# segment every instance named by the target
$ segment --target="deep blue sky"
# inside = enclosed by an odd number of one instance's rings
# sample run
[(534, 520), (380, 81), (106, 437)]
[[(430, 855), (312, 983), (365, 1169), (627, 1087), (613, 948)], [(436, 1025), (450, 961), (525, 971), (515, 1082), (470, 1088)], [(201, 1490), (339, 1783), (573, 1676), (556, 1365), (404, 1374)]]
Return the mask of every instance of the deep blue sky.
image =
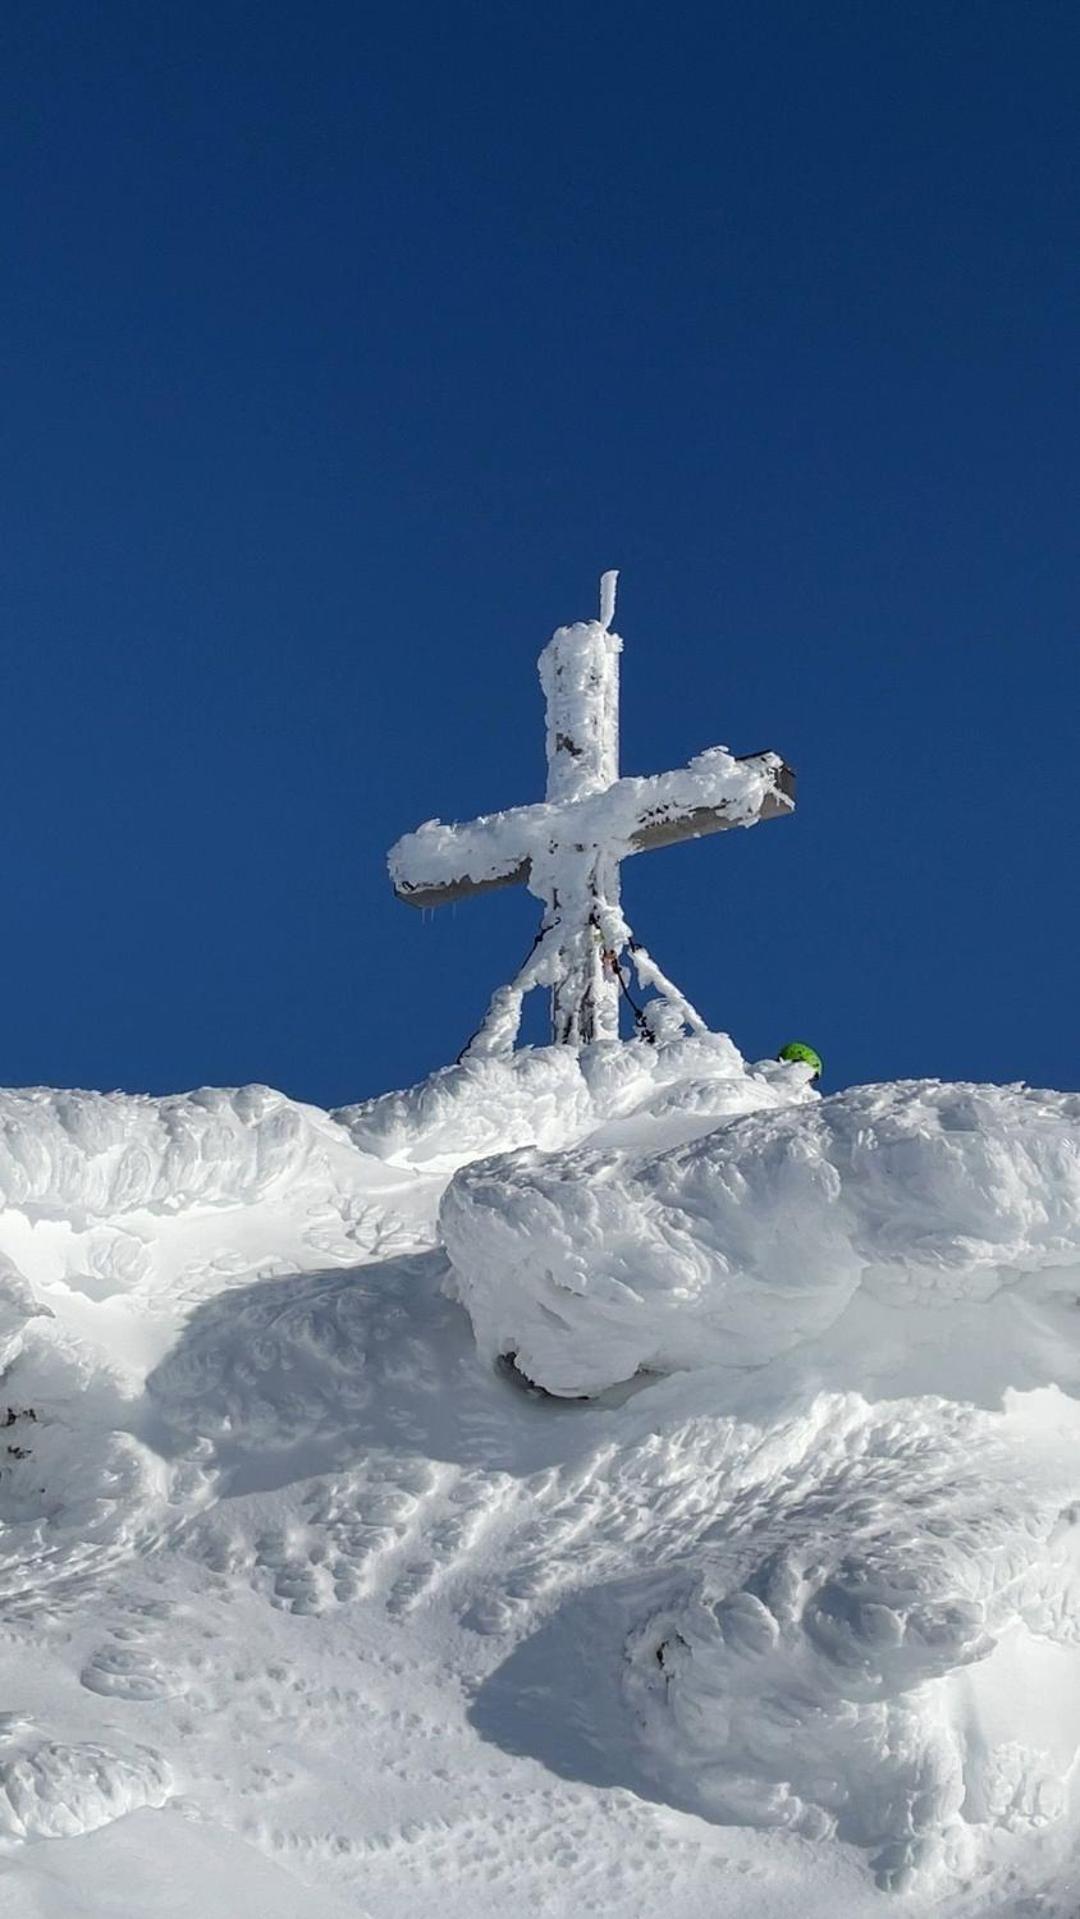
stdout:
[(542, 706), (533, 663), (553, 624), (592, 614), (600, 568), (621, 566), (625, 771), (662, 770), (710, 743), (782, 750), (801, 774), (796, 820), (650, 855), (626, 868), (626, 898), (640, 932), (710, 1018), (755, 1058), (798, 1034), (826, 1054), (829, 1084), (918, 1073), (1079, 1085), (1077, 859), (1080, 12), (1075, 5), (936, 0), (711, 4), (365, 5), (323, 0), (7, 0), (0, 25), (3, 253), (0, 535), (4, 659), (2, 1080), (160, 1089), (260, 1079), (326, 1104), (404, 1083), (452, 1057), (532, 937), (534, 903), (503, 893), (424, 922), (392, 899), (382, 863), (391, 840), (429, 815), (464, 816), (542, 794)]

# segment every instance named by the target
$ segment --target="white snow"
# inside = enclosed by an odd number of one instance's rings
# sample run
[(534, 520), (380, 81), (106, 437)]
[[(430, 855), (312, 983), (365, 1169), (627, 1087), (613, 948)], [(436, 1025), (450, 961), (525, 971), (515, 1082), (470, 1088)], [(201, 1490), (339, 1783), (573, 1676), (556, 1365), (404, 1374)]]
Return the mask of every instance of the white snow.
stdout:
[(360, 1148), (401, 1166), (430, 1167), (448, 1173), (491, 1152), (535, 1145), (550, 1150), (581, 1142), (603, 1127), (606, 1140), (613, 1124), (633, 1121), (638, 1138), (654, 1113), (668, 1141), (682, 1111), (690, 1136), (708, 1129), (709, 1116), (752, 1110), (755, 1106), (807, 1096), (805, 1071), (767, 1062), (748, 1074), (737, 1050), (725, 1035), (707, 1034), (656, 1047), (634, 1044), (591, 1048), (545, 1047), (488, 1057), (471, 1054), (456, 1066), (442, 1069), (416, 1087), (340, 1110), (335, 1116)]
[[(710, 1083), (707, 1112), (745, 1116), (690, 1143), (639, 1152), (593, 1137), (585, 1151), (503, 1156), (470, 1165), (452, 1181), (441, 1208), (441, 1230), (481, 1347), (492, 1356), (513, 1350), (528, 1377), (555, 1394), (594, 1392), (643, 1371), (662, 1372), (698, 1366), (760, 1366), (834, 1324), (860, 1288), (892, 1306), (988, 1300), (1005, 1288), (1032, 1303), (1080, 1279), (1080, 1097), (1022, 1089), (914, 1083), (864, 1088), (807, 1106), (779, 1106), (743, 1075)], [(685, 1112), (688, 1088), (661, 1109)]]
[(294, 1176), (334, 1138), (324, 1115), (261, 1086), (233, 1091), (206, 1090), (167, 1099), (46, 1090), (0, 1091), (0, 1202), (31, 1218), (111, 1218), (140, 1208), (176, 1211), (197, 1204), (237, 1206), (258, 1201), (277, 1181)]
[(802, 1067), (746, 1066), (729, 1040), (660, 1023), (658, 1040), (470, 1058), (419, 1086), (326, 1115), (261, 1087), (157, 1099), (34, 1091), (0, 1096), (0, 1895), (12, 1915), (362, 1915), (670, 1914), (672, 1919), (859, 1919), (896, 1910), (961, 1919), (1073, 1919), (1080, 1724), (1080, 1097), (1023, 1088), (904, 1084), (818, 1097)]
[(0, 1767), (0, 1838), (52, 1838), (82, 1835), (147, 1805), (161, 1807), (169, 1796), (169, 1774), (157, 1754), (136, 1751), (126, 1759), (96, 1745), (64, 1747), (35, 1735), (32, 1726), (6, 1714), (3, 1729), (5, 1755)]
[[(528, 863), (521, 876), (537, 898), (546, 899), (563, 877), (559, 850), (599, 849), (619, 860), (641, 850), (636, 838), (641, 829), (698, 809), (726, 809), (735, 824), (753, 824), (767, 795), (773, 792), (779, 757), (770, 753), (740, 761), (721, 745), (696, 755), (685, 768), (651, 776), (627, 776), (580, 798), (561, 799), (509, 808), (463, 824), (432, 820), (397, 841), (388, 856), (392, 883), (404, 893), (449, 885), (463, 878), (480, 885), (506, 881)], [(617, 639), (596, 625), (595, 631), (609, 645)]]
[(633, 935), (621, 908), (621, 861), (632, 853), (791, 812), (794, 801), (790, 769), (772, 752), (738, 760), (723, 746), (710, 747), (677, 771), (641, 778), (619, 778), (619, 669), (623, 640), (612, 629), (618, 575), (608, 570), (600, 581), (600, 618), (558, 627), (537, 662), (546, 706), (547, 793), (542, 805), (520, 806), (453, 825), (434, 819), (398, 841), (387, 856), (391, 880), (400, 898), (431, 907), (502, 885), (524, 883), (544, 907), (540, 927), (529, 956), (512, 981), (498, 986), (465, 1051), (473, 1057), (509, 1056), (518, 1040), (525, 995), (539, 987), (551, 988), (551, 1037), (574, 1047), (618, 1040), (630, 972), (667, 1005), (634, 1008), (635, 1025), (670, 1037), (679, 1026), (704, 1035), (706, 1024)]

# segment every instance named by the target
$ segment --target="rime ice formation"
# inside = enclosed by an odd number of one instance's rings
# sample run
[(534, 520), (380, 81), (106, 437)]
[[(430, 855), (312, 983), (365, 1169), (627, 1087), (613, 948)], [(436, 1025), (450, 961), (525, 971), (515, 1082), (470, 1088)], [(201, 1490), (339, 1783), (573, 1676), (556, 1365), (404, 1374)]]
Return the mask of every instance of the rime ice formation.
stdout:
[(469, 1057), (414, 1088), (325, 1114), (262, 1088), (155, 1099), (43, 1092), (0, 1094), (0, 1875), (13, 1919), (106, 1913), (234, 1919), (237, 1911), (397, 1919), (436, 1904), (447, 1919), (503, 1919), (511, 1911), (723, 1919), (864, 1919), (900, 1911), (962, 1919), (1073, 1919), (1080, 1700), (1080, 1097), (1028, 1089), (912, 1083), (818, 1097), (801, 1066), (748, 1065), (722, 1035)]
[(32, 1089), (0, 1092), (0, 1203), (31, 1219), (69, 1216), (112, 1217), (139, 1208), (177, 1211), (197, 1204), (234, 1206), (258, 1201), (276, 1182), (295, 1177), (308, 1165), (343, 1145), (326, 1116), (261, 1086), (235, 1091), (211, 1089), (169, 1098)]
[[(686, 1144), (600, 1145), (553, 1154), (517, 1153), (469, 1165), (451, 1183), (441, 1209), (442, 1232), (481, 1347), (492, 1355), (513, 1350), (527, 1376), (554, 1393), (594, 1392), (635, 1374), (701, 1366), (758, 1367), (834, 1325), (860, 1288), (884, 1304), (949, 1307), (1011, 1291), (1015, 1298), (1035, 1303), (1080, 1279), (1080, 1097), (1015, 1088), (913, 1083), (867, 1088), (795, 1108), (764, 1095), (750, 1102), (745, 1075), (710, 1085), (713, 1116), (747, 1114)], [(666, 1110), (698, 1097), (691, 1083)]]
[(580, 1050), (551, 1047), (528, 1049), (506, 1056), (471, 1055), (407, 1091), (387, 1094), (336, 1114), (362, 1149), (406, 1166), (431, 1166), (448, 1173), (491, 1152), (535, 1145), (550, 1150), (602, 1134), (602, 1138), (691, 1136), (709, 1129), (712, 1118), (809, 1097), (804, 1070), (766, 1062), (749, 1072), (728, 1036), (705, 1033), (658, 1046), (631, 1044)]
[[(1080, 1535), (1070, 1454), (1080, 1437), (1076, 1406), (1054, 1395), (1011, 1396), (998, 1415), (936, 1401), (900, 1400), (875, 1409), (858, 1396), (820, 1395), (806, 1412), (768, 1430), (735, 1428), (729, 1471), (742, 1496), (729, 1528), (718, 1511), (711, 1534), (658, 1595), (651, 1593), (626, 1641), (625, 1695), (638, 1723), (644, 1763), (662, 1787), (709, 1818), (776, 1824), (822, 1842), (836, 1835), (867, 1849), (882, 1885), (910, 1889), (971, 1870), (981, 1829), (1036, 1830), (1063, 1816), (1080, 1727)], [(769, 1450), (780, 1445), (787, 1453), (781, 1484), (769, 1471)]]
[[(423, 892), (452, 887), (464, 877), (476, 891), (521, 879), (541, 899), (563, 879), (560, 868), (551, 869), (553, 843), (557, 848), (560, 834), (586, 846), (610, 848), (621, 859), (646, 849), (644, 820), (654, 823), (699, 809), (727, 809), (735, 823), (755, 821), (774, 787), (779, 758), (771, 753), (740, 761), (722, 746), (699, 753), (686, 767), (668, 774), (623, 778), (583, 797), (511, 808), (462, 825), (433, 820), (397, 841), (389, 856), (391, 879), (400, 889)], [(563, 807), (569, 804), (573, 809), (564, 822)]]
[(669, 1023), (704, 1033), (704, 1022), (635, 939), (620, 907), (620, 864), (630, 854), (788, 814), (794, 807), (794, 774), (774, 752), (736, 761), (723, 746), (707, 750), (677, 771), (644, 779), (619, 779), (619, 662), (623, 641), (612, 629), (617, 572), (602, 575), (600, 619), (557, 628), (540, 656), (539, 671), (546, 702), (547, 793), (543, 805), (520, 806), (461, 825), (433, 820), (397, 842), (389, 854), (389, 871), (397, 897), (420, 906), (434, 906), (507, 885), (525, 883), (544, 908), (534, 947), (513, 981), (497, 989), (481, 1026), (466, 1048), (472, 1056), (509, 1054), (518, 1040), (524, 996), (540, 985), (551, 988), (552, 1040), (575, 1047), (618, 1038), (628, 972), (659, 996)]

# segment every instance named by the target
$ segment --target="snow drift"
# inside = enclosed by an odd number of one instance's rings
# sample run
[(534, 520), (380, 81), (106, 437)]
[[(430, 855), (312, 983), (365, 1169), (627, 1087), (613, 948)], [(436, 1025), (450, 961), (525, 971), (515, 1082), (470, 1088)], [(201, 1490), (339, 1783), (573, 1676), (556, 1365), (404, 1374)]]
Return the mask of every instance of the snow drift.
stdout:
[(481, 1348), (491, 1355), (513, 1352), (527, 1377), (557, 1395), (592, 1393), (641, 1371), (760, 1366), (834, 1324), (860, 1288), (889, 1304), (983, 1300), (1053, 1269), (1070, 1283), (1080, 1277), (1080, 1096), (1028, 1090), (919, 1082), (859, 1089), (809, 1104), (751, 1113), (716, 1126), (688, 1145), (644, 1152), (594, 1143), (557, 1154), (519, 1153), (467, 1166), (451, 1181), (441, 1209), (442, 1232)]
[(336, 1111), (335, 1117), (359, 1148), (393, 1163), (447, 1172), (490, 1154), (532, 1145), (551, 1150), (591, 1139), (671, 1142), (707, 1131), (720, 1117), (812, 1099), (806, 1069), (767, 1061), (749, 1069), (727, 1035), (707, 1033), (658, 1044), (603, 1044), (580, 1051), (565, 1046), (526, 1049), (507, 1055), (470, 1055), (455, 1066), (439, 1070), (417, 1086)]
[[(887, 1887), (914, 1886), (915, 1911), (1072, 1919), (1068, 1856), (1078, 1828), (1072, 1785), (1080, 1742), (1080, 1098), (1026, 1089), (912, 1083), (817, 1097), (802, 1067), (745, 1064), (728, 1039), (707, 1035), (466, 1060), (417, 1086), (326, 1115), (261, 1087), (159, 1100), (43, 1091), (0, 1095), (0, 1685), (0, 1846), (7, 1893), (47, 1919), (110, 1897), (107, 1860), (142, 1858), (145, 1919), (157, 1919), (154, 1858), (198, 1857), (193, 1909), (256, 1848), (287, 1909), (361, 1910), (388, 1919), (438, 1898), (449, 1919), (501, 1919), (513, 1908), (770, 1919), (782, 1911), (876, 1919)], [(525, 1392), (491, 1362), (505, 1352), (547, 1393)]]
[[(822, 1396), (765, 1434), (738, 1432), (732, 1478), (742, 1495), (627, 1640), (626, 1696), (639, 1720), (644, 1764), (673, 1796), (712, 1818), (786, 1827), (818, 1841), (836, 1836), (869, 1849), (881, 1884), (898, 1888), (971, 1869), (978, 1826), (1034, 1830), (1062, 1816), (1080, 1728), (1080, 1538), (1071, 1453), (1080, 1437), (1078, 1408), (1053, 1394), (1011, 1397), (1003, 1416), (933, 1401), (897, 1401), (876, 1409), (857, 1396)], [(788, 1454), (780, 1483), (769, 1469), (769, 1444)]]
[(295, 1175), (335, 1137), (328, 1117), (263, 1086), (236, 1090), (207, 1089), (166, 1098), (45, 1089), (0, 1091), (0, 1203), (34, 1217), (106, 1217), (143, 1207), (173, 1211), (196, 1205), (246, 1205), (263, 1197), (274, 1183)]
[[(483, 1354), (512, 1355), (519, 1372), (554, 1396), (593, 1396), (636, 1375), (695, 1373), (708, 1380), (711, 1418), (684, 1440), (702, 1461), (720, 1443), (724, 1460), (707, 1487), (713, 1517), (665, 1582), (611, 1601), (610, 1640), (623, 1648), (623, 1694), (641, 1773), (669, 1798), (714, 1819), (778, 1827), (866, 1847), (882, 1886), (903, 1886), (969, 1870), (980, 1828), (1035, 1829), (1062, 1815), (1080, 1738), (1080, 1529), (1077, 1525), (1077, 1406), (1054, 1390), (1001, 1396), (1001, 1387), (1075, 1378), (1080, 1286), (1080, 1098), (1013, 1087), (905, 1083), (741, 1109), (732, 1083), (713, 1085), (707, 1130), (672, 1144), (702, 1089), (686, 1081), (617, 1134), (547, 1154), (532, 1148), (464, 1166), (450, 1182), (439, 1213), (456, 1295), (467, 1307)], [(875, 1371), (903, 1390), (935, 1365), (959, 1396), (867, 1399)], [(990, 1410), (963, 1402), (973, 1377)]]

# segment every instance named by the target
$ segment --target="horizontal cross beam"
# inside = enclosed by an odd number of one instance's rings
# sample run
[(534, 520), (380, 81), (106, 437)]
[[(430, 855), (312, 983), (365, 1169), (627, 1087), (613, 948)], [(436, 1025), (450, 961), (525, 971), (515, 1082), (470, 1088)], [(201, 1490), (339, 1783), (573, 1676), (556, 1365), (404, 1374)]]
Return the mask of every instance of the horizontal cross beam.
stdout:
[(615, 835), (619, 857), (790, 814), (795, 806), (795, 774), (779, 756), (769, 752), (737, 759), (716, 748), (677, 773), (619, 780), (600, 794), (572, 802), (519, 807), (463, 825), (447, 826), (434, 820), (396, 843), (388, 859), (396, 897), (419, 908), (434, 907), (530, 880), (534, 850), (542, 855), (556, 845), (584, 848), (609, 844)]

